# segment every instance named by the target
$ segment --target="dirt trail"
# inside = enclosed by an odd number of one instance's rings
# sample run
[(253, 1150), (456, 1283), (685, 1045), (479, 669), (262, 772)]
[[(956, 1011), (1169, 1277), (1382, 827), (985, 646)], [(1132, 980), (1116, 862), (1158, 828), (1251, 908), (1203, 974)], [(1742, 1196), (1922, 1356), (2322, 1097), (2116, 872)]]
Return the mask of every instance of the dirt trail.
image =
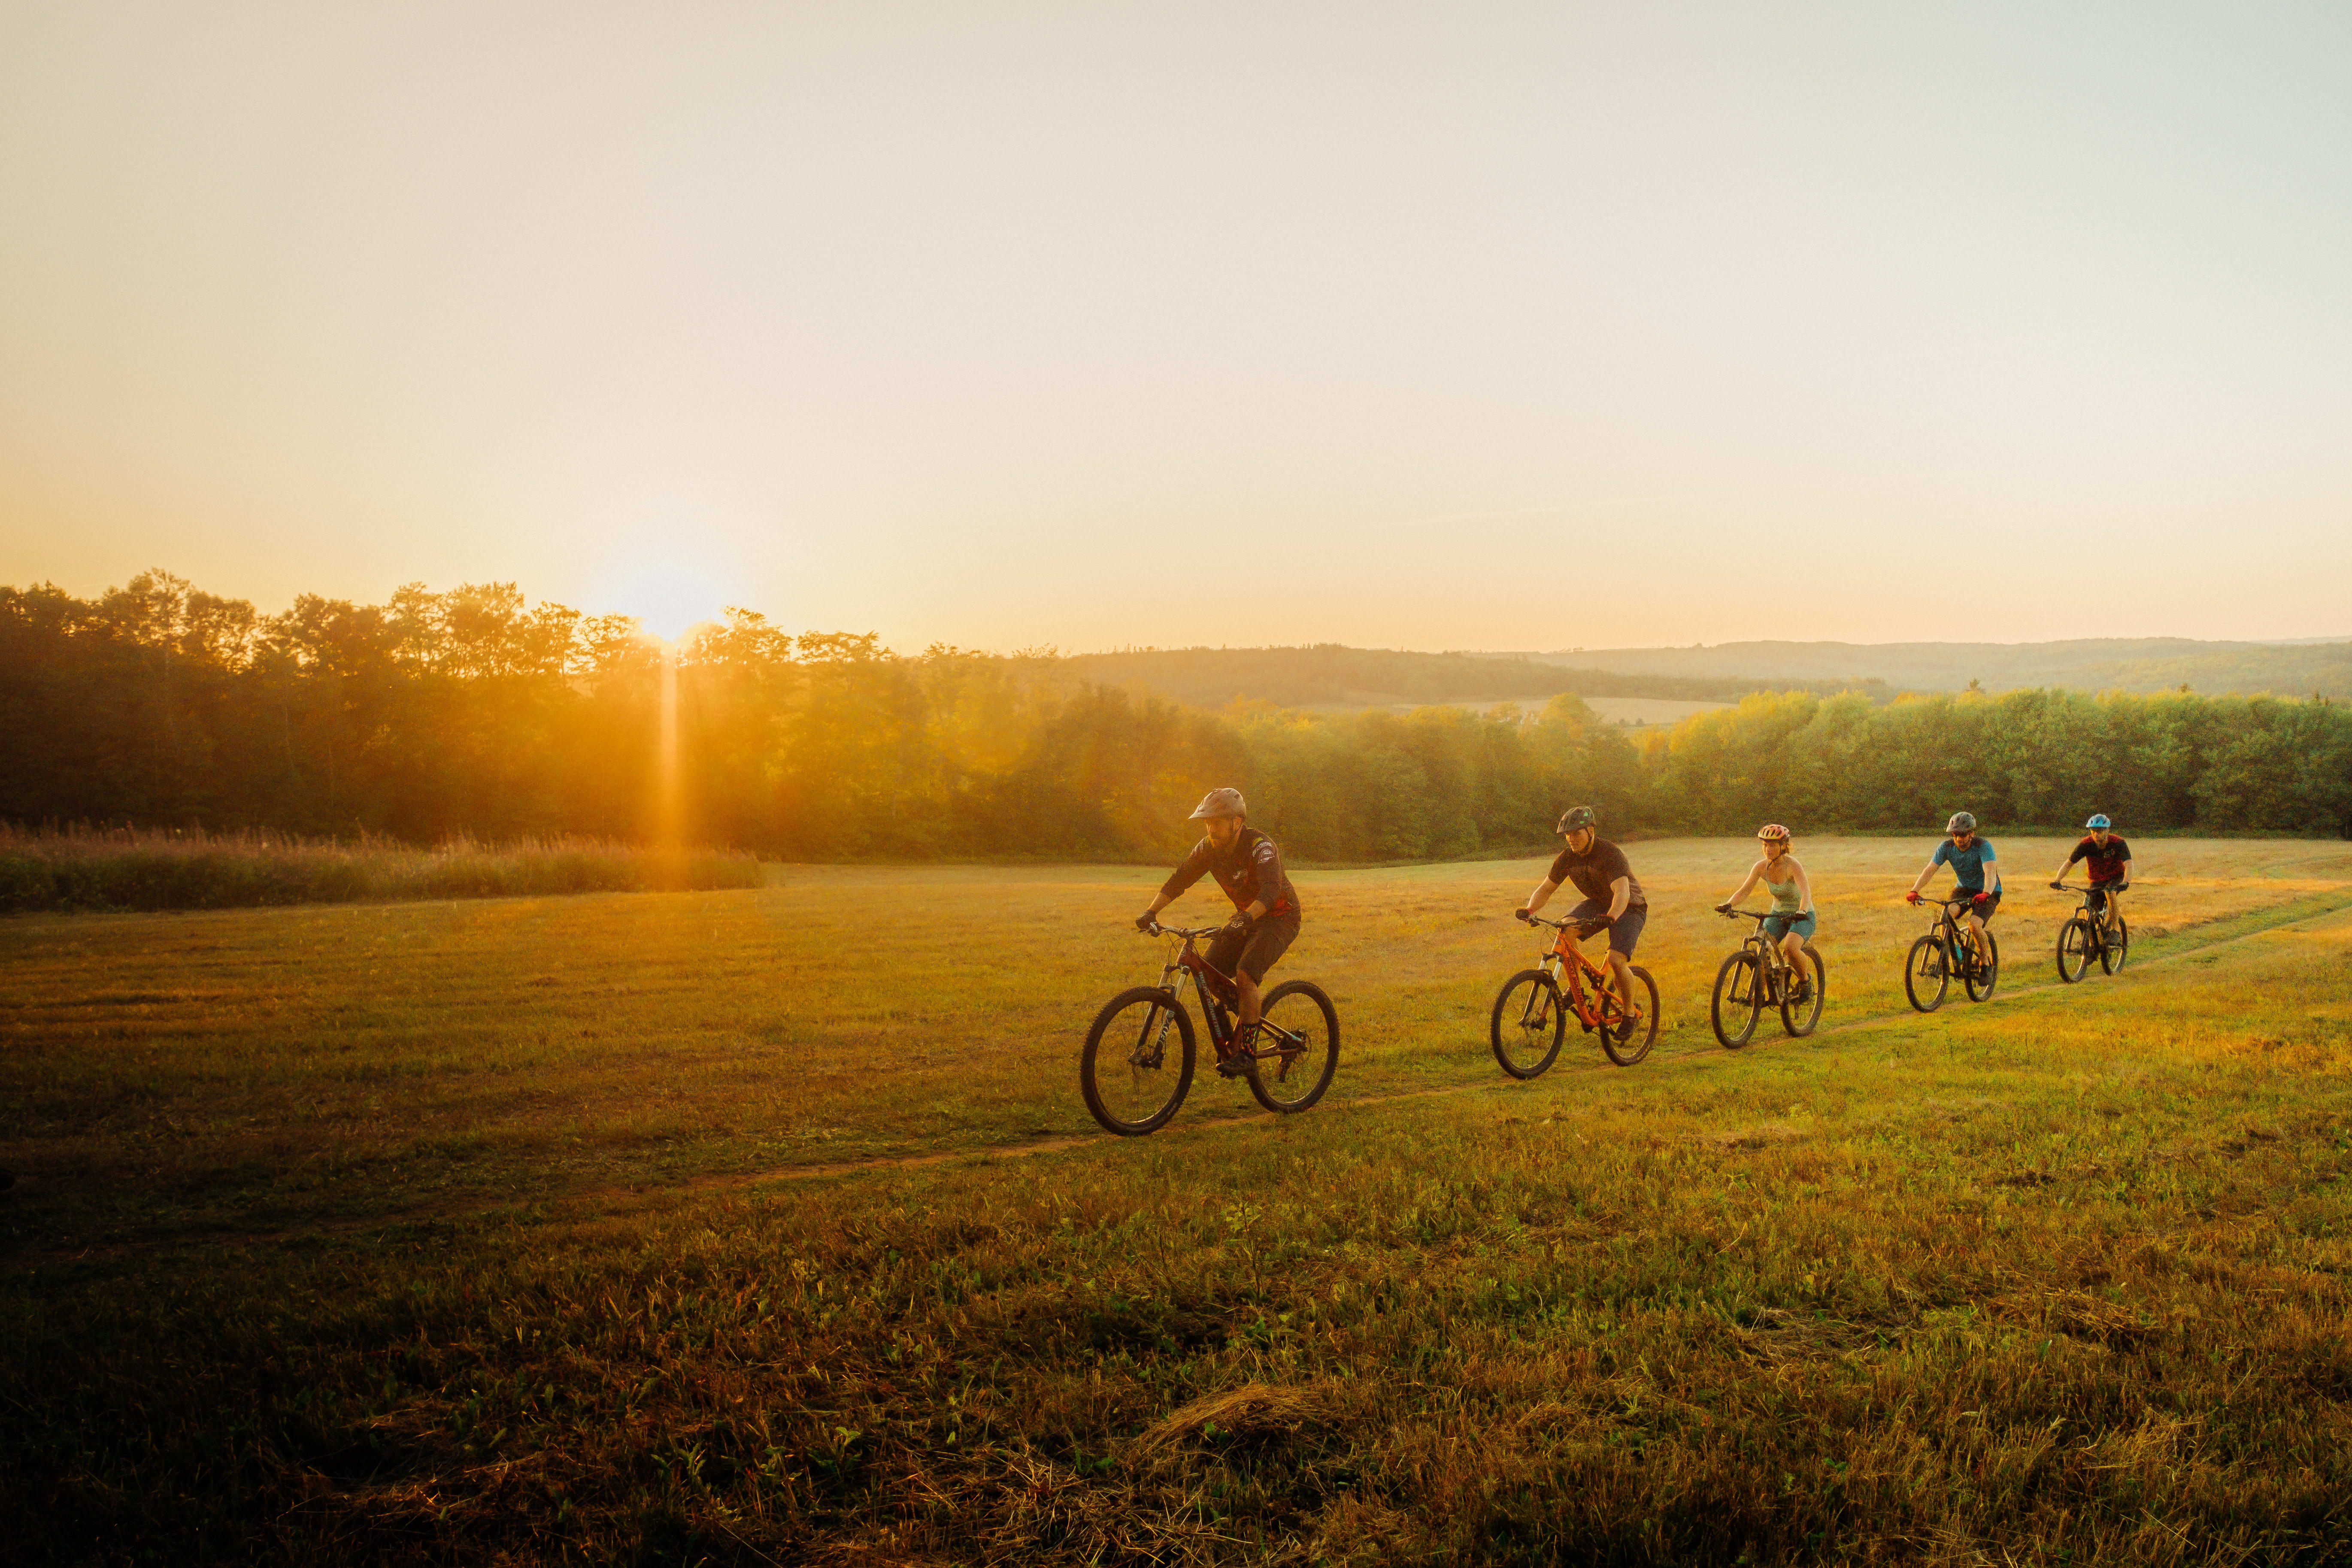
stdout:
[[(349, 1235), (545, 1205), (593, 1205), (776, 1184), (911, 1170), (957, 1163), (982, 1165), (1118, 1141), (1108, 1132), (1060, 1135), (1034, 1142), (706, 1174), (667, 1183), (610, 1184), (496, 1203), (450, 1205), (258, 1231), (93, 1245), (86, 1248), (17, 1255), (16, 1267), (99, 1260), (190, 1246), (240, 1247)], [(1343, 1113), (1402, 1102), (1468, 1095), (1531, 1092), (1550, 1082), (1625, 1070), (1598, 1059), (1555, 1067), (1539, 1079), (1524, 1082), (1496, 1077), (1474, 1082), (1325, 1100), (1317, 1112)], [(2307, 930), (2352, 913), (2352, 900), (2337, 900), (2319, 908), (2287, 913), (2257, 929), (2132, 963), (2126, 973), (2194, 959), (2286, 930)], [(1711, 1041), (1655, 1052), (1653, 1059), (1662, 1070), (1703, 1070), (1734, 1064), (1748, 1053), (1725, 1051)], [(1824, 1026), (1803, 1041), (1759, 1038), (1758, 1044), (1797, 1045), (1922, 1018), (1906, 1006)], [(2079, 988), (2054, 981), (2000, 990), (1983, 1006), (1999, 1006), (2021, 999)], [(1209, 1113), (1192, 1120), (1194, 1131), (1257, 1123), (1260, 1113), (1238, 1110), (1229, 1114)]]

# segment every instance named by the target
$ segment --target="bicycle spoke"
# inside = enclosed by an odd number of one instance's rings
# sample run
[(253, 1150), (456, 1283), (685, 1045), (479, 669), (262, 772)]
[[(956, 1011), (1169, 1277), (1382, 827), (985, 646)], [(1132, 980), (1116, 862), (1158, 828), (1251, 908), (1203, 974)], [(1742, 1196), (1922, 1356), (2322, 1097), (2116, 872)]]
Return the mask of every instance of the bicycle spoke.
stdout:
[[(1129, 1135), (1153, 1131), (1171, 1116), (1189, 1089), (1195, 1054), (1191, 1023), (1180, 1008), (1171, 1005), (1166, 992), (1146, 987), (1122, 994), (1105, 1007), (1091, 1028), (1080, 1058), (1081, 1090), (1090, 1111), (1107, 1130)], [(1170, 1051), (1171, 1030), (1177, 1050)]]

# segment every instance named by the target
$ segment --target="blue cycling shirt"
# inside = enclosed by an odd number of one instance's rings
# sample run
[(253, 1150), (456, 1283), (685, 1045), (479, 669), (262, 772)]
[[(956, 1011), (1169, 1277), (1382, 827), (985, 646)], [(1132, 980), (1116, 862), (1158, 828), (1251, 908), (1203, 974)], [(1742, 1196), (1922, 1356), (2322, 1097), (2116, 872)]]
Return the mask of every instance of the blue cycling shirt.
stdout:
[(1993, 847), (1989, 841), (1977, 836), (1967, 849), (1957, 848), (1948, 838), (1939, 845), (1931, 863), (1937, 866), (1949, 865), (1954, 869), (1959, 891), (1973, 895), (1985, 890), (1986, 878), (1983, 867), (1997, 860)]

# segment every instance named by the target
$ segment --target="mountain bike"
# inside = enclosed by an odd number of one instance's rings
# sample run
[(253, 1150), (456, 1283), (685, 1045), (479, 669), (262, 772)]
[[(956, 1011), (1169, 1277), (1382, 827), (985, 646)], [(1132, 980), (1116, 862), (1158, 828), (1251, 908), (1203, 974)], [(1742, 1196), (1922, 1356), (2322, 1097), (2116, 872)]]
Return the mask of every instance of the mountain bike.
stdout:
[(1717, 911), (1727, 918), (1746, 918), (1757, 922), (1756, 928), (1718, 969), (1711, 1003), (1711, 1019), (1717, 1038), (1727, 1049), (1738, 1049), (1750, 1040), (1764, 1006), (1778, 1007), (1786, 1031), (1792, 1038), (1808, 1037), (1818, 1025), (1825, 999), (1825, 973), (1822, 958), (1808, 942), (1801, 949), (1810, 974), (1790, 964), (1780, 942), (1765, 935), (1763, 925), (1772, 913), (1733, 909)]
[(1605, 969), (1592, 963), (1576, 943), (1605, 927), (1580, 922), (1549, 921), (1530, 913), (1527, 923), (1553, 929), (1560, 933), (1535, 967), (1513, 974), (1497, 994), (1490, 1018), (1490, 1043), (1499, 1065), (1512, 1078), (1529, 1080), (1544, 1072), (1557, 1057), (1571, 1014), (1587, 1033), (1598, 1033), (1604, 1054), (1616, 1065), (1628, 1068), (1644, 1058), (1656, 1037), (1659, 1026), (1658, 991), (1650, 973), (1639, 966), (1628, 966), (1637, 987), (1630, 1012)]
[(1983, 933), (1988, 957), (1980, 961), (1955, 918), (1954, 910), (1971, 902), (1968, 895), (1955, 898), (1931, 899), (1923, 897), (1921, 902), (1937, 905), (1934, 927), (1913, 944), (1906, 962), (1905, 986), (1911, 1004), (1916, 1010), (1930, 1014), (1943, 1004), (1951, 977), (1959, 977), (1971, 1002), (1981, 1002), (1992, 996), (1999, 975), (1998, 941), (1989, 928)]
[(2061, 928), (2055, 947), (2058, 973), (2063, 983), (2072, 984), (2079, 979), (2095, 957), (2105, 973), (2111, 975), (2125, 967), (2130, 937), (2126, 921), (2116, 913), (2111, 922), (2090, 906), (2094, 893), (2104, 895), (2104, 890), (2065, 883), (2062, 880), (2050, 884), (2054, 890), (2080, 892), (2084, 897), (2074, 916)]
[(1115, 996), (1098, 1013), (1087, 1035), (1080, 1062), (1081, 1090), (1088, 1110), (1104, 1129), (1127, 1137), (1155, 1131), (1173, 1116), (1191, 1087), (1197, 1052), (1194, 1024), (1181, 997), (1181, 976), (1189, 976), (1210, 1034), (1221, 1075), (1244, 1077), (1253, 1094), (1266, 1110), (1283, 1114), (1303, 1111), (1319, 1101), (1335, 1075), (1340, 1032), (1334, 1005), (1321, 987), (1305, 980), (1289, 980), (1263, 994), (1257, 1033), (1248, 1045), (1236, 1038), (1239, 998), (1234, 981), (1212, 966), (1194, 944), (1217, 933), (1219, 927), (1185, 929), (1154, 923), (1149, 934), (1181, 939), (1181, 946), (1165, 963), (1158, 984), (1129, 988)]

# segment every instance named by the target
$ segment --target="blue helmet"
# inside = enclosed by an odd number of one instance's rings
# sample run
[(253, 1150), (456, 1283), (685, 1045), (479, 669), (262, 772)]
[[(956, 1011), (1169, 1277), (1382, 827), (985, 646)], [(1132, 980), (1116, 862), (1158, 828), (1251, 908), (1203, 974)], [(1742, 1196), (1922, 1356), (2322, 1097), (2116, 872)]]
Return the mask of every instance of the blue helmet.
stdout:
[(2085, 824), (2086, 828), (2100, 830), (2109, 829), (2112, 826), (2108, 817), (2103, 814), (2095, 814)]

